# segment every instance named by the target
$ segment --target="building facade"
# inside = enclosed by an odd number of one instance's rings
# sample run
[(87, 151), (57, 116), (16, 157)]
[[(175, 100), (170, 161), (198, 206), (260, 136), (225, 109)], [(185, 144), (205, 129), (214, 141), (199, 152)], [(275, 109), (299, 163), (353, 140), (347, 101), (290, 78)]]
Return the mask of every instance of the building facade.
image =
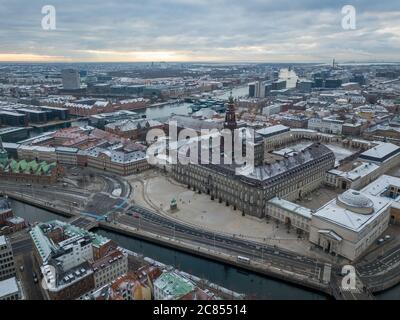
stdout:
[(0, 300), (19, 300), (23, 297), (22, 296), (19, 283), (15, 277), (12, 277), (5, 280), (0, 281)]
[(61, 72), (62, 81), (63, 87), (63, 89), (68, 90), (73, 90), (80, 89), (80, 75), (78, 70), (72, 69), (63, 69)]
[(339, 255), (353, 261), (357, 259), (385, 232), (389, 225), (390, 221), (395, 222), (396, 217), (395, 214), (400, 202), (400, 178), (383, 175), (359, 191), (351, 189), (346, 191), (317, 210), (312, 216), (309, 240), (317, 246), (321, 248), (328, 253), (335, 255)]
[(316, 143), (304, 149), (297, 154), (274, 163), (254, 167), (253, 172), (246, 174), (236, 174), (236, 168), (228, 165), (203, 164), (184, 164), (178, 163), (172, 166), (172, 175), (174, 179), (201, 193), (209, 194), (212, 200), (217, 199), (220, 203), (224, 202), (227, 206), (232, 205), (234, 209), (241, 210), (243, 214), (247, 214), (262, 218), (267, 214), (266, 209), (267, 201), (277, 196), (288, 200), (292, 200), (300, 198), (319, 187), (324, 180), (326, 171), (334, 167), (335, 157), (332, 151), (323, 145)]
[(109, 284), (114, 281), (128, 272), (128, 254), (116, 249), (104, 257), (95, 261), (92, 266), (94, 272), (94, 276), (95, 288), (100, 288), (105, 285)]
[(9, 278), (15, 276), (16, 273), (14, 260), (12, 248), (9, 239), (4, 236), (0, 236), (0, 280), (8, 279)]

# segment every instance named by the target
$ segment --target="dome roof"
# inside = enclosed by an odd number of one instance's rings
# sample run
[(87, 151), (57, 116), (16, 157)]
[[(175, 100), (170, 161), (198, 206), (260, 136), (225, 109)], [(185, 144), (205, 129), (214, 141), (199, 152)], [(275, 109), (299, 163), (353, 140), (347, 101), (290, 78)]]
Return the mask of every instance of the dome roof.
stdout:
[(374, 212), (374, 205), (373, 201), (364, 195), (357, 191), (351, 189), (338, 196), (337, 200), (338, 204), (347, 209), (354, 212), (364, 214), (370, 214)]

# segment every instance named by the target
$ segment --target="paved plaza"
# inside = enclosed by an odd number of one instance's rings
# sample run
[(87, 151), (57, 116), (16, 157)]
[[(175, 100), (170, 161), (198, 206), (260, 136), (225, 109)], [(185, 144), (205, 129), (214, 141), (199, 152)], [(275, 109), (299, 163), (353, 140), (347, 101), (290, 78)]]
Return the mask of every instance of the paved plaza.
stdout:
[[(203, 194), (199, 194), (176, 182), (160, 172), (150, 171), (145, 174), (130, 177), (129, 179), (134, 191), (132, 195), (131, 200), (138, 204), (178, 220), (188, 223), (219, 233), (233, 234), (236, 236), (271, 245), (276, 245), (289, 250), (298, 252), (302, 254), (313, 255), (315, 254), (309, 251), (310, 245), (308, 240), (299, 238), (295, 230), (291, 229), (288, 233), (287, 227), (272, 220), (260, 219), (250, 216), (243, 217), (241, 212), (233, 210), (231, 206), (227, 207), (224, 203), (220, 203), (216, 200), (212, 201), (208, 195)], [(172, 199), (176, 199), (178, 209), (175, 211), (170, 211), (170, 204)]]

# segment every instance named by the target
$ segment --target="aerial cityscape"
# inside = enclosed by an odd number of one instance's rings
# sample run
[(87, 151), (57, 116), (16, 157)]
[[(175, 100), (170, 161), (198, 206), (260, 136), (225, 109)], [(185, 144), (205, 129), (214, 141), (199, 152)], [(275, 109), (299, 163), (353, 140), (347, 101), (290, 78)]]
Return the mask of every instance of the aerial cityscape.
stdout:
[[(0, 0), (4, 14), (0, 53), (0, 300), (214, 300), (198, 313), (246, 315), (246, 300), (400, 300), (400, 62), (396, 61), (400, 47), (399, 27), (389, 24), (400, 17), (395, 1), (383, 1), (380, 5), (367, 1), (359, 6), (340, 2), (325, 5), (312, 1), (274, 3), (270, 1), (229, 2), (189, 1), (151, 1), (141, 6), (138, 1), (113, 1), (103, 7), (83, 0), (79, 9), (56, 0), (53, 4)], [(156, 306), (152, 314), (187, 316), (193, 310)], [(286, 26), (286, 30), (260, 17), (263, 11)], [(316, 22), (308, 27), (297, 17), (315, 15)], [(294, 13), (290, 18), (282, 18), (285, 11)], [(251, 5), (259, 6), (259, 12), (250, 11)], [(19, 11), (21, 20), (12, 19)]]

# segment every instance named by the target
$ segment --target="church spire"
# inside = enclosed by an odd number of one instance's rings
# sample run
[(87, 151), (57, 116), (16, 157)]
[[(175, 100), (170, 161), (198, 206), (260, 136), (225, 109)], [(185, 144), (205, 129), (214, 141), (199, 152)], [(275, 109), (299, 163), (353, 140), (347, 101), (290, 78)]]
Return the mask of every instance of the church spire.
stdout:
[(231, 89), (230, 96), (228, 101), (228, 105), (225, 116), (224, 128), (228, 129), (233, 130), (237, 128), (236, 116), (235, 111), (235, 107), (234, 100), (232, 95), (232, 91)]

